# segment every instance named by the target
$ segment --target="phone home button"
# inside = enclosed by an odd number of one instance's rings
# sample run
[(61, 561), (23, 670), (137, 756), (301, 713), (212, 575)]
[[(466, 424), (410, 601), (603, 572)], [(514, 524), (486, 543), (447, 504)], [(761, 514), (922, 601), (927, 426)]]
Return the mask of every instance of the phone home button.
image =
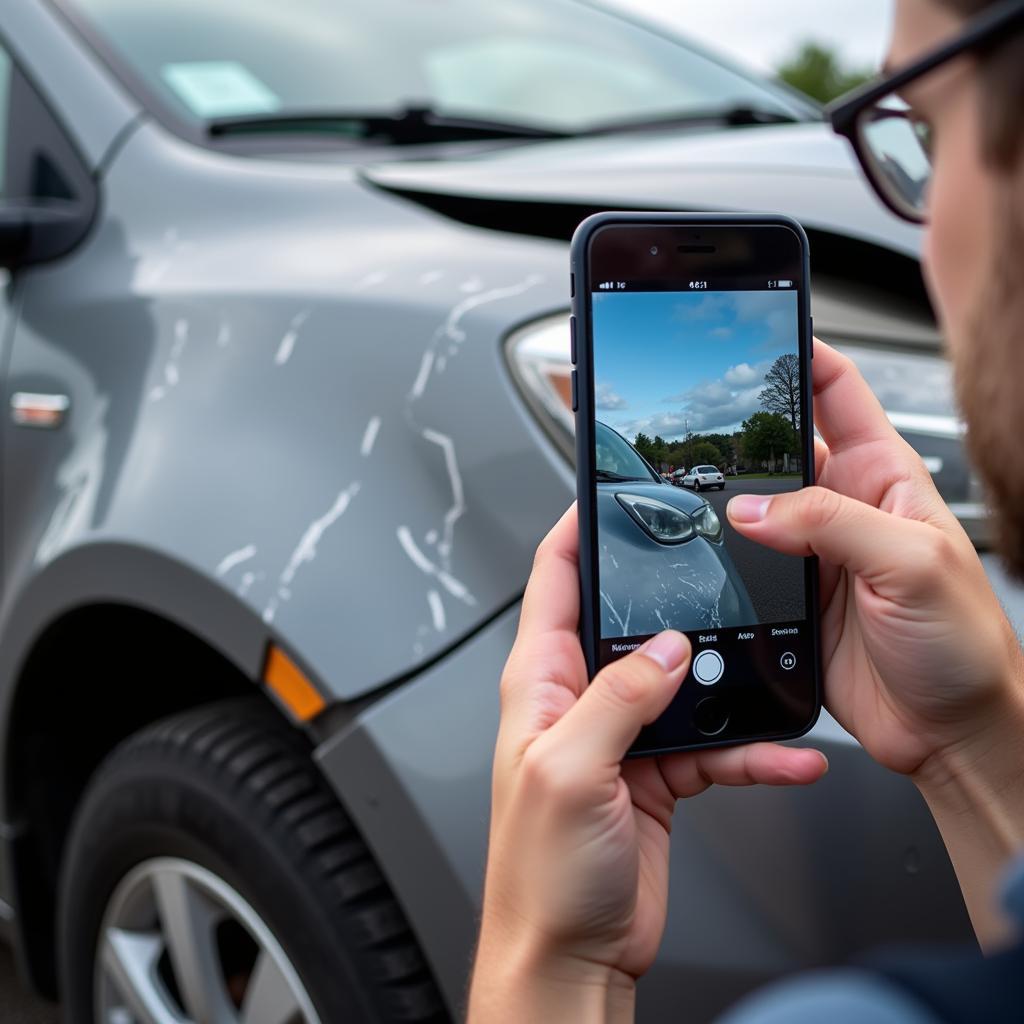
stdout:
[(699, 701), (694, 710), (693, 721), (699, 732), (706, 736), (713, 736), (722, 732), (729, 723), (729, 705), (726, 699), (720, 696), (708, 696)]

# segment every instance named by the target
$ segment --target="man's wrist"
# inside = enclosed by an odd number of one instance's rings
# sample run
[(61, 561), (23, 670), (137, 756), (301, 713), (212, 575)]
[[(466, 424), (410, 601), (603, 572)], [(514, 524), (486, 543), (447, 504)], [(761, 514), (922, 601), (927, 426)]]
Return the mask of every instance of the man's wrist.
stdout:
[(985, 950), (998, 950), (1012, 935), (1015, 927), (998, 905), (997, 883), (1010, 860), (1024, 851), (1024, 686), (1019, 678), (1011, 681), (988, 719), (927, 759), (912, 776), (935, 819), (956, 872), (977, 938)]
[(586, 1024), (621, 1024), (634, 1021), (635, 979), (617, 968), (581, 957), (548, 949), (541, 942), (500, 939), (485, 928), (481, 935), (470, 992), (468, 1024), (498, 1024), (527, 1020), (539, 1022), (571, 1020)]
[[(911, 776), (930, 806), (939, 806), (948, 813), (972, 816), (987, 808), (996, 809), (1007, 803), (1016, 808), (1024, 795), (1022, 784), (1024, 777), (1024, 678), (1016, 673), (1005, 684), (1000, 698), (986, 713), (985, 718), (955, 741), (933, 752)], [(1024, 833), (1024, 821), (1014, 815), (1013, 830), (1019, 838)]]

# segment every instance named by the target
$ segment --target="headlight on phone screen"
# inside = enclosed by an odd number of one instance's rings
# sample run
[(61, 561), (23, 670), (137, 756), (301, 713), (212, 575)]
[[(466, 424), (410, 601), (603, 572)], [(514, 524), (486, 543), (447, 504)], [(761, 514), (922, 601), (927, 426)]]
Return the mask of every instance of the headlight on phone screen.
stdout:
[(707, 505), (693, 514), (693, 520), (699, 533), (709, 539), (717, 542), (722, 537), (722, 525), (720, 520), (711, 505)]
[(623, 507), (653, 539), (664, 544), (676, 544), (691, 539), (695, 534), (694, 520), (687, 514), (668, 504), (652, 498), (626, 493), (617, 493), (616, 498)]

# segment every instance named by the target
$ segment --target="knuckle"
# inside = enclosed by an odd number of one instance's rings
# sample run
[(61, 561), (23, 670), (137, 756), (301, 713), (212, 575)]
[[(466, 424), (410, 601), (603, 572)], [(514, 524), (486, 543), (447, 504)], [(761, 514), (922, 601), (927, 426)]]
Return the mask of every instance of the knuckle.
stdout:
[(834, 522), (841, 512), (842, 504), (840, 496), (827, 488), (817, 487), (808, 487), (794, 496), (793, 515), (797, 526), (809, 534), (818, 531)]
[(572, 772), (566, 770), (542, 743), (535, 741), (527, 749), (523, 755), (520, 770), (522, 779), (527, 791), (539, 798), (565, 800), (579, 783)]
[(609, 698), (619, 704), (629, 706), (643, 701), (655, 681), (662, 673), (659, 667), (650, 659), (643, 656), (625, 658), (606, 667), (595, 677), (595, 682)]

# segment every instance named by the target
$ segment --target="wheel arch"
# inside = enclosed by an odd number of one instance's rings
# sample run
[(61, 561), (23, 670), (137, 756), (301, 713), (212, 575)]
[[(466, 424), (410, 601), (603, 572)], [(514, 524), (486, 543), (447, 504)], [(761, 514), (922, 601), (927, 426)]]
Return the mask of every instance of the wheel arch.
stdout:
[(228, 592), (182, 563), (145, 549), (119, 544), (98, 544), (65, 553), (31, 580), (4, 622), (0, 665), (3, 784), (2, 788), (6, 894), (15, 912), (15, 942), (23, 973), (42, 994), (55, 995), (54, 942), (56, 885), (64, 844), (74, 811), (94, 768), (127, 736), (163, 716), (208, 702), (263, 691), (259, 683), (267, 642), (267, 628)]

